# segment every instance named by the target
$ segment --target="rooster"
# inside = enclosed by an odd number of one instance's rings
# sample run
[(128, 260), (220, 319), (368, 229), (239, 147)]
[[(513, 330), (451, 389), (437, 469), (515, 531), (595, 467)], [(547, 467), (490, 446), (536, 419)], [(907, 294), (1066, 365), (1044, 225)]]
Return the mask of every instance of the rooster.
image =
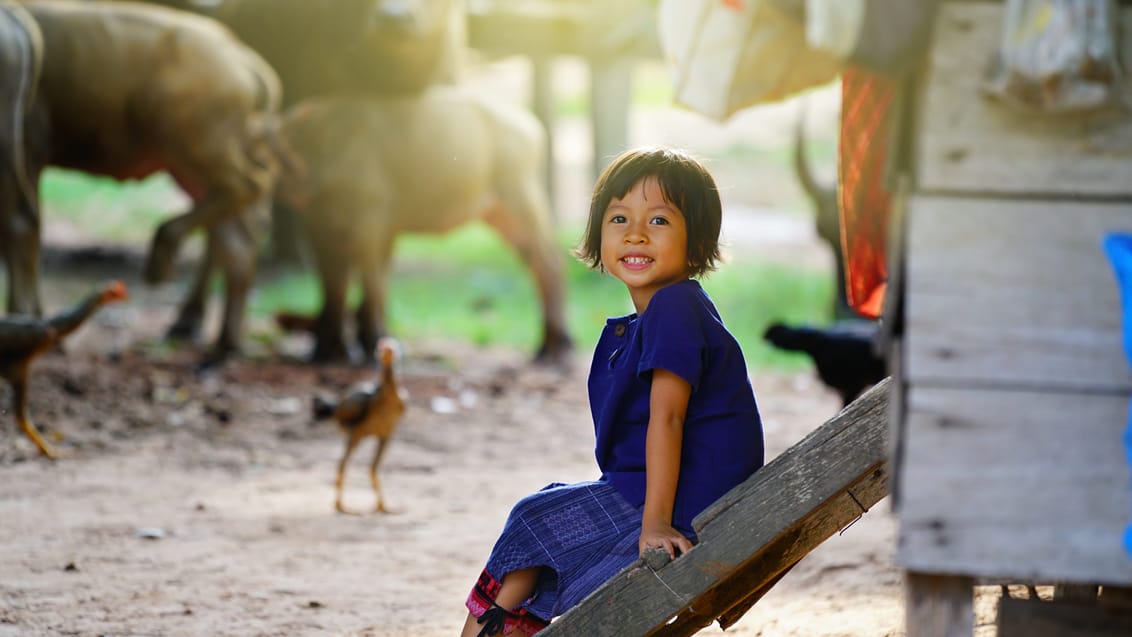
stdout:
[(824, 384), (838, 393), (845, 405), (849, 404), (867, 389), (887, 377), (886, 361), (874, 350), (878, 327), (876, 323), (863, 321), (843, 321), (824, 329), (802, 326), (793, 327), (778, 323), (771, 324), (764, 333), (764, 339), (777, 348), (790, 351), (804, 352), (812, 359), (819, 377)]
[(398, 344), (393, 338), (381, 338), (377, 347), (381, 370), (381, 378), (379, 384), (351, 392), (337, 402), (316, 396), (313, 405), (315, 419), (334, 417), (346, 436), (346, 446), (337, 470), (335, 508), (342, 513), (353, 513), (345, 508), (343, 502), (343, 489), (346, 466), (355, 448), (362, 439), (371, 436), (376, 438), (376, 450), (370, 469), (370, 480), (376, 495), (376, 512), (387, 512), (377, 473), (379, 465), (397, 425), (405, 411), (408, 397), (406, 390), (399, 385), (394, 367), (394, 360), (397, 356)]
[(52, 459), (60, 458), (60, 454), (41, 437), (29, 416), (27, 396), (29, 365), (37, 356), (60, 345), (62, 340), (77, 329), (103, 305), (128, 298), (127, 289), (121, 281), (114, 281), (102, 285), (73, 307), (50, 317), (44, 318), (25, 315), (12, 315), (0, 318), (0, 375), (10, 384), (12, 391), (12, 411), (21, 429), (38, 448), (42, 454)]

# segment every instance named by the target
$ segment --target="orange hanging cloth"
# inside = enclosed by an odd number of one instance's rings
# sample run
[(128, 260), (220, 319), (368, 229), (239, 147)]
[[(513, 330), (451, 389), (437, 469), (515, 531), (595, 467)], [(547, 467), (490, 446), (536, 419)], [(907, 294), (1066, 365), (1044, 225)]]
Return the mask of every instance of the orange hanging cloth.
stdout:
[(888, 222), (891, 204), (891, 194), (885, 183), (896, 84), (890, 77), (874, 73), (857, 66), (847, 66), (842, 73), (842, 98), (838, 166), (841, 239), (845, 263), (847, 302), (856, 312), (870, 319), (879, 318), (883, 309), (887, 276), (886, 251)]

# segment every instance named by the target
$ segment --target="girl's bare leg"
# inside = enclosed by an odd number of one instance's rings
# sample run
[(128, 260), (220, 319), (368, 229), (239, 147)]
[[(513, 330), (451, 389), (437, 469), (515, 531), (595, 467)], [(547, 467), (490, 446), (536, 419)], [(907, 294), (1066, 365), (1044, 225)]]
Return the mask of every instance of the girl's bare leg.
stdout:
[[(531, 567), (511, 572), (505, 575), (500, 583), (500, 590), (494, 603), (499, 606), (509, 611), (530, 597), (534, 590), (538, 575), (541, 567)], [(477, 623), (477, 618), (469, 613), (461, 633), (461, 637), (476, 637), (483, 627)], [(510, 637), (530, 637), (527, 633), (517, 630), (512, 633)]]

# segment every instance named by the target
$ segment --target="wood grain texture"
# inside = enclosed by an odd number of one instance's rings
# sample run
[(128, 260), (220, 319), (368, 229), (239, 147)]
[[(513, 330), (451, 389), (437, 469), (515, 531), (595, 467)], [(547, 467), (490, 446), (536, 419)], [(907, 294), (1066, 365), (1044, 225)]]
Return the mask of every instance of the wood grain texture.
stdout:
[[(984, 70), (999, 45), (1003, 10), (1002, 2), (946, 2), (941, 7), (934, 34), (935, 39), (921, 90), (916, 145), (917, 189), (934, 192), (1119, 196), (1132, 195), (1132, 117), (1126, 109), (1088, 116), (1065, 117), (1022, 113), (986, 97), (980, 89)], [(1132, 32), (1132, 11), (1126, 8), (1121, 13), (1123, 33)], [(1122, 38), (1125, 69), (1132, 58), (1132, 38)], [(1125, 98), (1132, 95), (1126, 82)]]
[(1132, 375), (1123, 351), (1122, 310), (1116, 277), (1101, 247), (1102, 237), (1113, 231), (1132, 232), (1132, 203), (1117, 203), (1013, 200), (917, 195), (909, 198), (907, 217), (906, 295), (907, 325), (905, 377), (912, 384), (962, 384), (972, 386), (1021, 386), (1123, 394), (1132, 393)]
[(905, 582), (906, 598), (906, 637), (970, 637), (974, 631), (973, 579), (966, 577), (943, 576), (911, 572), (906, 574)]
[(890, 383), (887, 379), (761, 469), (694, 520), (700, 541), (692, 551), (654, 571), (642, 559), (625, 569), (539, 634), (551, 637), (558, 635), (616, 636), (635, 635), (690, 635), (722, 616), (724, 625), (730, 625), (785, 572), (810, 551), (882, 499), (887, 494), (887, 411)]
[(1125, 585), (1132, 583), (1132, 561), (1120, 545), (1132, 512), (1132, 485), (1122, 440), (1128, 421), (1129, 396), (1065, 393), (912, 387), (908, 390), (906, 432), (899, 475), (902, 490), (898, 560), (907, 570), (1040, 582), (1095, 583)]

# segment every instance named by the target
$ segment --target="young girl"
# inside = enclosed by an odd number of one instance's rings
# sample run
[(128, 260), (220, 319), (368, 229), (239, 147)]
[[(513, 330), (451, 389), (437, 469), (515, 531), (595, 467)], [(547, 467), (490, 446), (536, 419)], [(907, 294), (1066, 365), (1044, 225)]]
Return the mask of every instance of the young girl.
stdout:
[(695, 279), (716, 268), (722, 205), (713, 179), (701, 164), (682, 151), (650, 148), (627, 151), (615, 159), (600, 176), (594, 190), (586, 232), (576, 254), (589, 265), (625, 283), (636, 312), (608, 319), (595, 350), (587, 386), (596, 434), (596, 458), (602, 475), (597, 481), (574, 484), (553, 484), (521, 500), (514, 508), (466, 604), (469, 612), (461, 637), (534, 634), (652, 547), (664, 548), (673, 558), (693, 548), (692, 518), (764, 464), (762, 424), (740, 347), (725, 327), (713, 303)]

